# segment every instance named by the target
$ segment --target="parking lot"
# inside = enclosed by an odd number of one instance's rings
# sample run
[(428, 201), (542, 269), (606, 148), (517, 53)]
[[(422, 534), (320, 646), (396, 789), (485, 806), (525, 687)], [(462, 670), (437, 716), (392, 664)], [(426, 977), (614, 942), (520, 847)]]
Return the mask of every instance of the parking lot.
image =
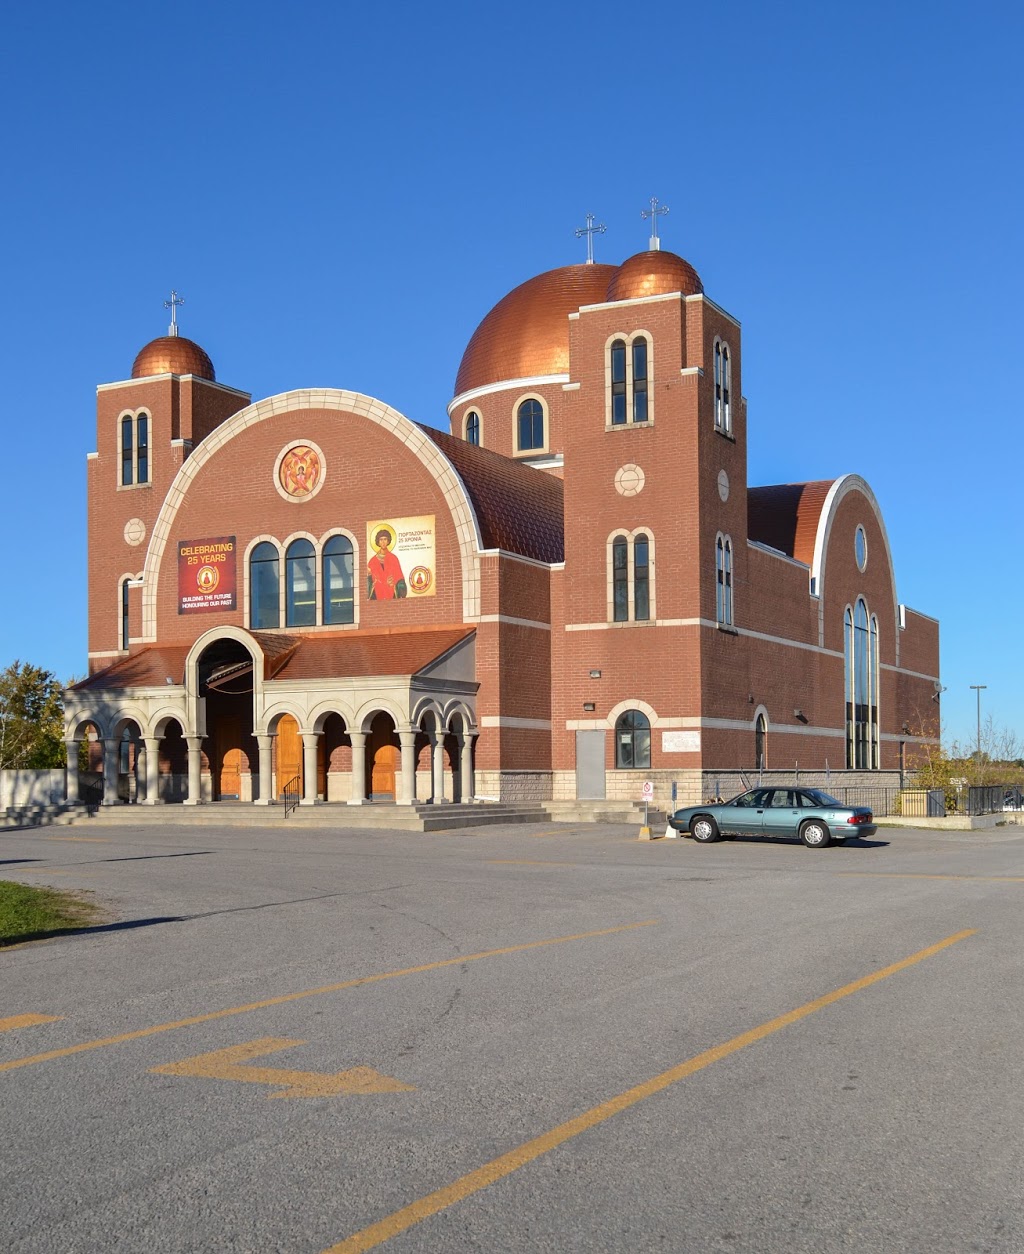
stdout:
[(880, 829), (875, 839), (824, 850), (758, 840), (637, 842), (636, 829), (616, 825), (514, 826), (432, 834), (273, 828), (104, 827), (99, 822), (0, 835), (0, 878), (89, 892), (110, 920), (78, 934), (0, 951), (0, 1070), (4, 1137), (0, 1152), (0, 1247), (14, 1254), (92, 1251), (490, 1251), (1019, 1251), (1024, 1248), (1024, 1010), (1024, 834), (1016, 827), (980, 833)]

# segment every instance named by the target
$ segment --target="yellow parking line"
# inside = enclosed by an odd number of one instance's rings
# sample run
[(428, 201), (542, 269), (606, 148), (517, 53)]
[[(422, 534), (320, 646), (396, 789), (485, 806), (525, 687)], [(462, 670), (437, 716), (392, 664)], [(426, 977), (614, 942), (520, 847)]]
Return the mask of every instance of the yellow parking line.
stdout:
[(324, 1254), (357, 1254), (372, 1249), (430, 1217), (485, 1188), (584, 1132), (600, 1124), (634, 1105), (717, 1062), (845, 998), (895, 974), (975, 934), (974, 928), (957, 933), (921, 951), (805, 1004), (702, 1053), (634, 1087), (504, 1154), (446, 1186), (418, 1200), (330, 1247)]
[(301, 1000), (306, 998), (325, 995), (360, 986), (499, 956), (509, 955), (548, 946), (611, 935), (658, 924), (657, 918), (603, 929), (534, 941), (456, 957), (394, 971), (374, 974), (312, 989), (282, 995), (243, 1005), (203, 1014), (118, 1035), (84, 1042), (71, 1046), (0, 1063), (0, 1072), (37, 1064), (182, 1028)]
[(114, 843), (110, 840), (105, 838), (69, 837), (54, 837), (40, 837), (39, 840), (49, 841), (83, 843)]
[(57, 1021), (61, 1018), (56, 1016), (29, 1013), (0, 1019), (0, 1032)]

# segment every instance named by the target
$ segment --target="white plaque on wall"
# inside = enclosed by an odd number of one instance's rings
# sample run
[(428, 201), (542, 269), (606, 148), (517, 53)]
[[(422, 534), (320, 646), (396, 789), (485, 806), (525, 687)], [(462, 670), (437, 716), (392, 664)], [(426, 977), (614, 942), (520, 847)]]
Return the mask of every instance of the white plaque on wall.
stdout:
[(700, 730), (684, 730), (682, 731), (662, 731), (662, 751), (668, 753), (696, 753), (701, 751)]

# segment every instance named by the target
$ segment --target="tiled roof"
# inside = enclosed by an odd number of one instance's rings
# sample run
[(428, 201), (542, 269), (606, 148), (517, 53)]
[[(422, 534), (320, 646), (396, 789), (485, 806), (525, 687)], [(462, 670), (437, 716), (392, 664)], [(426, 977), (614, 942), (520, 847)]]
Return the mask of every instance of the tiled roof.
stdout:
[(821, 513), (828, 492), (835, 481), (828, 480), (752, 488), (748, 489), (748, 535), (750, 539), (766, 544), (783, 552), (808, 566), (812, 566), (816, 534)]
[(557, 477), (523, 464), (496, 452), (476, 446), (430, 427), (422, 426), (424, 432), (450, 460), (466, 486), (478, 519), (485, 549), (496, 548), (547, 563), (564, 561), (564, 525), (563, 484)]
[(165, 685), (168, 677), (177, 685), (183, 683), (185, 662), (190, 646), (150, 647), (139, 653), (120, 660), (73, 686), (75, 691), (88, 691), (148, 687)]
[(305, 636), (274, 677), (279, 680), (337, 678), (365, 675), (414, 675), (473, 634), (473, 628), (457, 627), (436, 630), (376, 631), (365, 633), (350, 632), (327, 635)]

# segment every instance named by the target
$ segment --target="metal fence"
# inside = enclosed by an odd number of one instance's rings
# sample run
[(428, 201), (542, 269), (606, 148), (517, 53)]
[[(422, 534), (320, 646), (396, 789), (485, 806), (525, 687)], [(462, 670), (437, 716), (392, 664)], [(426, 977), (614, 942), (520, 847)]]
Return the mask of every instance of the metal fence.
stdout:
[(958, 808), (962, 813), (971, 816), (1003, 812), (1011, 813), (1024, 811), (1024, 786), (1001, 784), (1000, 785), (974, 786), (958, 790)]

